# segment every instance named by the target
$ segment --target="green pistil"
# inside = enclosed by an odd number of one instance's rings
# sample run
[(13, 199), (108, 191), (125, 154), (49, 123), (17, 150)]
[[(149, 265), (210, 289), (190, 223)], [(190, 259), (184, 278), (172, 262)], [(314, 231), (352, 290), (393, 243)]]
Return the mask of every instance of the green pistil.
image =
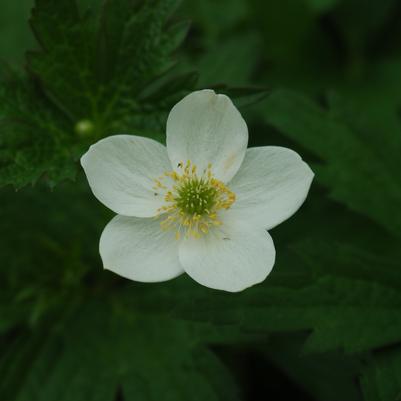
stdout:
[(209, 183), (204, 181), (201, 179), (194, 178), (183, 183), (177, 191), (176, 204), (183, 212), (189, 215), (199, 215), (201, 216), (211, 211), (216, 201), (217, 192), (215, 188), (211, 187)]

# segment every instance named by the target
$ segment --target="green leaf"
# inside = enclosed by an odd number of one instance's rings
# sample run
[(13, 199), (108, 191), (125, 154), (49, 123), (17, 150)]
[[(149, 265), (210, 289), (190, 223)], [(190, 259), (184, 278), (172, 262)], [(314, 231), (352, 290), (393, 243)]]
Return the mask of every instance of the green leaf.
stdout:
[(18, 359), (27, 353), (15, 347), (11, 352), (13, 357), (10, 361), (3, 358), (0, 364), (0, 370), (4, 369), (7, 375), (3, 376), (1, 393), (11, 401), (80, 400), (112, 401), (120, 388), (124, 400), (158, 400), (162, 394), (165, 401), (212, 400), (238, 400), (235, 385), (223, 366), (213, 354), (199, 343), (200, 338), (195, 325), (164, 318), (142, 317), (123, 307), (118, 301), (114, 303), (115, 311), (107, 300), (88, 300), (85, 305), (80, 307), (78, 313), (62, 323), (69, 331), (60, 330), (55, 327), (45, 336), (31, 336), (24, 339), (25, 348), (29, 349), (28, 365)]
[[(34, 183), (43, 176), (51, 186), (63, 180), (75, 177), (80, 157), (91, 143), (105, 136), (121, 132), (148, 135), (161, 138), (167, 114), (173, 105), (195, 85), (196, 75), (173, 73), (174, 61), (171, 55), (183, 41), (188, 28), (188, 23), (178, 23), (166, 26), (167, 21), (177, 4), (177, 0), (148, 0), (140, 4), (131, 0), (105, 1), (99, 13), (81, 13), (74, 0), (36, 0), (31, 19), (32, 28), (41, 47), (39, 51), (28, 53), (28, 77), (2, 77), (2, 86), (0, 90), (0, 121), (2, 128), (0, 139), (0, 187), (11, 183), (17, 188)], [(155, 84), (158, 88), (157, 97), (148, 96)]]
[(192, 295), (192, 301), (177, 309), (177, 313), (190, 319), (207, 321), (219, 324), (239, 325), (247, 331), (258, 331), (275, 332), (312, 330), (303, 349), (308, 352), (321, 352), (337, 349), (343, 349), (349, 353), (360, 352), (401, 341), (401, 320), (399, 312), (401, 305), (401, 297), (399, 292), (385, 286), (365, 281), (327, 277), (318, 279), (309, 285), (298, 289), (270, 286), (259, 287), (228, 298), (218, 294), (208, 297)]
[(353, 244), (344, 243), (338, 240), (328, 243), (317, 238), (299, 241), (290, 247), (297, 253), (300, 260), (303, 260), (309, 267), (311, 272), (315, 277), (319, 277), (323, 275), (339, 276), (379, 283), (397, 290), (401, 287), (401, 273), (398, 267), (398, 261), (400, 257), (398, 248), (394, 249), (386, 249), (376, 252), (358, 247)]
[(352, 209), (362, 213), (381, 224), (399, 238), (401, 231), (401, 215), (398, 210), (401, 200), (401, 178), (400, 159), (392, 156), (400, 152), (400, 141), (388, 136), (384, 142), (384, 149), (394, 148), (387, 155), (371, 141), (369, 136), (364, 131), (358, 132), (344, 120), (338, 118), (338, 114), (325, 110), (310, 100), (306, 98), (287, 91), (275, 91), (264, 104), (264, 115), (267, 122), (289, 137), (298, 142), (317, 156), (321, 161), (313, 165), (317, 180), (329, 188), (331, 198), (344, 203)]
[[(177, 2), (176, 0), (149, 0), (140, 5), (136, 5), (129, 0), (105, 1), (99, 21), (86, 15), (81, 17), (73, 0), (62, 0), (61, 4), (46, 0), (39, 0), (32, 14), (31, 24), (42, 47), (42, 52), (30, 54), (29, 65), (34, 74), (40, 77), (46, 91), (74, 121), (88, 119), (94, 122), (96, 135), (101, 136), (112, 129), (116, 129), (121, 120), (128, 118), (130, 113), (139, 114), (142, 106), (135, 101), (148, 84), (165, 72), (173, 65), (170, 55), (180, 44), (185, 36), (187, 25), (180, 24), (164, 30), (165, 23)], [(62, 23), (54, 24), (55, 19)]]
[(0, 186), (11, 184), (18, 188), (28, 184), (33, 184), (46, 173), (46, 179), (50, 186), (59, 181), (73, 178), (77, 172), (75, 164), (83, 147), (73, 135), (73, 128), (70, 122), (44, 99), (34, 84), (12, 73), (4, 82), (0, 90), (0, 125), (1, 129), (0, 140)]

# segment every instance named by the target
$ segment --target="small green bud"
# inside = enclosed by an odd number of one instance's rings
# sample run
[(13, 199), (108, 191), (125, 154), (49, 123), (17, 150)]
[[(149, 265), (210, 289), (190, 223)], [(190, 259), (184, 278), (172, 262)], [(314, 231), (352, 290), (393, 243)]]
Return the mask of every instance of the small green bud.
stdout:
[(92, 121), (88, 119), (84, 119), (79, 121), (78, 121), (75, 126), (75, 132), (78, 136), (83, 137), (90, 137), (94, 132), (95, 127)]

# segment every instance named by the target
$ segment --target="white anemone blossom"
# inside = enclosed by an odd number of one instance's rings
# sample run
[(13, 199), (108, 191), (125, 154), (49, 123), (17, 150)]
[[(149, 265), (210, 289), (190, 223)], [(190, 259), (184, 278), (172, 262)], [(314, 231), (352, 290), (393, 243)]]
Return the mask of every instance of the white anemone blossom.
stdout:
[(200, 90), (190, 94), (175, 105), (168, 116), (167, 127), (167, 147), (149, 138), (131, 135), (116, 135), (105, 138), (92, 145), (81, 161), (91, 188), (97, 199), (117, 214), (106, 226), (100, 238), (100, 253), (104, 267), (128, 279), (143, 282), (159, 282), (172, 279), (185, 272), (200, 284), (215, 289), (236, 292), (263, 281), (271, 271), (275, 261), (275, 248), (271, 237), (267, 231), (290, 217), (305, 200), (314, 174), (297, 153), (284, 147), (268, 146), (247, 149), (248, 137), (247, 125), (239, 112), (228, 97), (209, 90)]

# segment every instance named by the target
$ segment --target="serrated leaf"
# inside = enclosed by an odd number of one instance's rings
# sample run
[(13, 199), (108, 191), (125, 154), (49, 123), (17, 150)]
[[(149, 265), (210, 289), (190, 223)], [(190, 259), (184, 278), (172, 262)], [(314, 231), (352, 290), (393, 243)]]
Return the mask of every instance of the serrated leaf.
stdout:
[[(401, 199), (401, 170), (394, 169), (394, 165), (400, 161), (390, 156), (386, 158), (373, 144), (369, 143), (369, 136), (362, 133), (357, 133), (348, 125), (346, 121), (342, 121), (307, 98), (287, 91), (276, 91), (265, 101), (263, 111), (267, 122), (302, 145), (320, 158), (321, 162), (314, 164), (317, 180), (329, 188), (331, 198), (344, 203), (352, 209), (364, 214), (381, 224), (399, 238), (401, 231), (401, 214), (399, 210)], [(386, 144), (399, 150), (399, 142)], [(387, 137), (388, 142), (392, 137)]]
[[(104, 132), (118, 126), (119, 120), (131, 113), (140, 113), (140, 106), (135, 101), (147, 85), (171, 67), (172, 63), (170, 55), (180, 43), (185, 35), (188, 26), (176, 25), (171, 29), (164, 31), (165, 22), (173, 10), (178, 0), (149, 0), (140, 5), (130, 0), (106, 1), (98, 25), (96, 19), (85, 16), (80, 16), (73, 0), (63, 0), (61, 4), (46, 0), (40, 0), (33, 11), (31, 23), (43, 48), (43, 52), (31, 54), (29, 58), (29, 65), (35, 75), (39, 76), (47, 92), (76, 121), (87, 119), (93, 121), (98, 136), (103, 136)], [(54, 20), (64, 21), (55, 27)]]
[(213, 322), (217, 324), (226, 324), (239, 325), (247, 331), (260, 331), (273, 332), (310, 330), (311, 332), (304, 346), (305, 352), (320, 352), (337, 349), (343, 349), (349, 353), (360, 352), (401, 341), (401, 320), (399, 312), (401, 305), (401, 297), (399, 292), (385, 286), (365, 281), (327, 277), (318, 279), (309, 285), (298, 289), (279, 287), (268, 287), (256, 288), (245, 293), (228, 298), (218, 294), (207, 297), (192, 295), (191, 303), (187, 302), (176, 312), (190, 319)]
[(50, 185), (58, 181), (74, 177), (76, 172), (75, 163), (83, 146), (79, 144), (74, 136), (71, 122), (61, 114), (45, 100), (34, 84), (14, 74), (10, 76), (7, 81), (3, 83), (0, 93), (0, 124), (1, 128), (0, 141), (0, 186), (11, 184), (18, 188), (28, 184), (33, 184), (46, 173), (46, 179)]
[[(39, 51), (28, 53), (28, 78), (17, 78), (17, 85), (4, 78), (0, 95), (0, 120), (3, 124), (0, 142), (0, 187), (11, 183), (17, 188), (33, 183), (44, 175), (50, 185), (75, 176), (79, 158), (89, 145), (102, 137), (121, 132), (137, 134), (155, 134), (156, 138), (163, 132), (167, 113), (176, 102), (194, 86), (195, 77), (187, 74), (167, 74), (174, 64), (171, 54), (179, 46), (186, 34), (188, 27), (187, 23), (178, 23), (166, 28), (166, 23), (177, 4), (177, 0), (148, 0), (142, 3), (130, 0), (105, 1), (100, 14), (81, 13), (74, 0), (37, 0), (32, 12), (31, 25), (41, 47)], [(163, 77), (164, 83), (159, 89), (157, 102), (144, 96), (149, 86)], [(79, 127), (83, 121), (90, 128), (82, 133)], [(18, 85), (18, 97), (12, 93)]]

